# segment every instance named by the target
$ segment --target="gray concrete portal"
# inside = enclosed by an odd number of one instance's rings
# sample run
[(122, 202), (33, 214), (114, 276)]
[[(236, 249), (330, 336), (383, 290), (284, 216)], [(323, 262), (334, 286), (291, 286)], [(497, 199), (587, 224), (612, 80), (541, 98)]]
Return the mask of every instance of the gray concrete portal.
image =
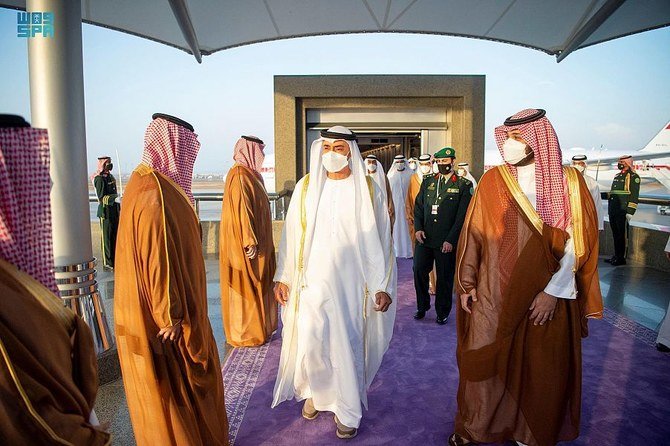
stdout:
[[(446, 142), (456, 148), (459, 160), (468, 161), (475, 177), (483, 175), (484, 156), (485, 76), (481, 75), (314, 75), (310, 76), (275, 76), (275, 118), (276, 190), (292, 190), (297, 180), (307, 173), (307, 111), (320, 109), (363, 111), (441, 109), (446, 113), (446, 121), (442, 127), (447, 133)], [(421, 123), (416, 123), (414, 130), (422, 130)], [(349, 124), (343, 122), (329, 124)]]

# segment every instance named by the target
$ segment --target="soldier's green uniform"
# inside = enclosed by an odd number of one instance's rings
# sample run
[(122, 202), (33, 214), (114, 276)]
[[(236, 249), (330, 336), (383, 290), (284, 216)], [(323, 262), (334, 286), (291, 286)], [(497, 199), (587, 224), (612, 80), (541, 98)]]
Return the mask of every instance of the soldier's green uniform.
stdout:
[(120, 205), (115, 201), (118, 196), (117, 192), (116, 181), (112, 174), (107, 172), (104, 172), (94, 177), (94, 184), (99, 203), (98, 205), (97, 216), (99, 216), (102, 235), (102, 246), (103, 266), (109, 268), (114, 268), (114, 263), (116, 239), (118, 227), (120, 210)]
[[(416, 243), (413, 264), (415, 289), (417, 298), (417, 311), (415, 318), (420, 319), (430, 309), (429, 274), (435, 263), (436, 271), (436, 286), (435, 307), (439, 323), (445, 323), (451, 310), (456, 250), (459, 237), (473, 192), (473, 184), (465, 178), (457, 176), (452, 167), (451, 172), (446, 175), (438, 174), (424, 178), (416, 198), (414, 212), (415, 232), (424, 231), (426, 236), (423, 243)], [(445, 148), (435, 153), (435, 158), (455, 158), (455, 151), (451, 148)], [(453, 251), (444, 254), (441, 250), (445, 241), (453, 245)]]
[(627, 215), (632, 215), (636, 212), (638, 203), (640, 184), (640, 177), (633, 171), (629, 167), (619, 173), (614, 178), (608, 200), (608, 210), (610, 225), (613, 234), (615, 255), (608, 261), (613, 265), (620, 265), (626, 263), (628, 226)]

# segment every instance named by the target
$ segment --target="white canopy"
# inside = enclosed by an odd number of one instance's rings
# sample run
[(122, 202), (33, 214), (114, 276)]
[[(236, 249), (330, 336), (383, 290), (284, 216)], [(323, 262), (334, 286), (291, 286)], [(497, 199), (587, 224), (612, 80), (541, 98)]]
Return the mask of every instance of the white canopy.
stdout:
[[(114, 29), (176, 47), (194, 55), (200, 63), (202, 55), (247, 44), (297, 37), (332, 34), (382, 32), (435, 34), (477, 38), (504, 42), (536, 49), (556, 56), (559, 62), (574, 50), (624, 36), (670, 25), (670, 0), (373, 0), (167, 0), (82, 0), (82, 22)], [(25, 10), (26, 0), (0, 0), (0, 6)]]

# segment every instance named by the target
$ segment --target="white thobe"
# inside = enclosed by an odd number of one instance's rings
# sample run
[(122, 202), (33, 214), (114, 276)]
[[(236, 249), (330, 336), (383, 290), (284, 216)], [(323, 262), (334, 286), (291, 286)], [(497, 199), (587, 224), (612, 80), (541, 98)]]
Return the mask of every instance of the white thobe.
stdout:
[[(666, 314), (659, 330), (659, 333), (656, 342), (664, 345), (670, 348), (670, 304), (669, 304)], [(665, 253), (670, 253), (670, 238), (669, 238), (665, 248)]]
[[(566, 243), (564, 250), (564, 254), (560, 261), (560, 266), (558, 271), (554, 274), (545, 288), (544, 292), (555, 297), (570, 299), (576, 299), (576, 289), (575, 274), (573, 270), (576, 260), (574, 249), (574, 242), (572, 236), (572, 229), (570, 226), (567, 230), (570, 236)], [(533, 164), (527, 166), (517, 167), (519, 185), (524, 193), (528, 198), (533, 207), (537, 209), (536, 185), (535, 174), (535, 165)]]
[(598, 222), (598, 230), (600, 231), (604, 230), (604, 213), (600, 191), (599, 186), (596, 180), (587, 175), (584, 175), (584, 178), (595, 205)]
[[(355, 185), (353, 175), (343, 180), (326, 180), (320, 197), (309, 256), (302, 282), (292, 280), (294, 265), (290, 264), (292, 246), (297, 246), (291, 239), (300, 223), (299, 198), (294, 195), (285, 224), (289, 237), (283, 236), (275, 280), (301, 288), (299, 294), (299, 318), (285, 308), (281, 311), (284, 327), (282, 352), (295, 371), (287, 375), (283, 370), (279, 371), (273, 406), (292, 396), (299, 400), (312, 398), (316, 410), (333, 412), (345, 426), (358, 428), (362, 417), (362, 404), (367, 404), (366, 383), (371, 379), (366, 373), (376, 374), (376, 368), (366, 372), (366, 355), (370, 358), (372, 347), (364, 341), (366, 336), (375, 335), (380, 328), (372, 323), (369, 313), (376, 292), (389, 290), (370, 289), (366, 298), (364, 270), (359, 257), (355, 253), (358, 239), (355, 208)], [(375, 210), (377, 219), (388, 218), (380, 191), (375, 187)], [(295, 323), (297, 338), (294, 354), (291, 350), (291, 339), (287, 339), (286, 327)], [(302, 179), (296, 187), (297, 192), (302, 188)], [(367, 307), (367, 324), (363, 317)], [(297, 299), (296, 294), (292, 293), (290, 299)]]
[[(393, 199), (394, 206), (398, 215), (405, 209), (409, 186), (411, 178), (414, 172), (407, 168), (403, 171), (398, 171), (389, 173), (388, 177)], [(406, 218), (396, 217), (393, 230), (393, 238), (395, 253), (396, 257), (407, 258), (412, 258), (412, 244), (409, 233), (409, 226)], [(394, 165), (391, 169), (397, 169)]]

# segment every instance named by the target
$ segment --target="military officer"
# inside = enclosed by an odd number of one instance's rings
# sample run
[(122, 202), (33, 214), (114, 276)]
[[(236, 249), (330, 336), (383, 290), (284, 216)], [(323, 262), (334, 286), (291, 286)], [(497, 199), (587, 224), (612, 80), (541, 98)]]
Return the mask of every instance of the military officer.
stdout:
[(451, 308), (453, 284), (455, 268), (456, 245), (463, 225), (467, 209), (473, 193), (473, 185), (468, 179), (458, 176), (454, 171), (455, 149), (447, 146), (433, 155), (439, 172), (424, 178), (416, 198), (414, 209), (414, 220), (416, 244), (413, 264), (415, 290), (417, 298), (417, 309), (414, 319), (423, 319), (430, 306), (429, 283), (429, 274), (435, 262), (437, 276), (435, 306), (437, 317), (436, 322), (441, 325), (446, 324)]
[(98, 168), (93, 178), (93, 182), (98, 200), (98, 206), (97, 215), (100, 220), (102, 247), (103, 267), (110, 270), (114, 268), (115, 249), (120, 210), (120, 199), (117, 192), (116, 180), (111, 173), (113, 166), (111, 158), (107, 156), (98, 158)]
[(608, 209), (609, 219), (614, 241), (614, 256), (606, 261), (614, 266), (622, 265), (626, 265), (628, 223), (637, 209), (640, 185), (640, 177), (634, 172), (632, 155), (625, 155), (620, 158), (617, 166), (620, 171), (614, 178), (608, 200)]

